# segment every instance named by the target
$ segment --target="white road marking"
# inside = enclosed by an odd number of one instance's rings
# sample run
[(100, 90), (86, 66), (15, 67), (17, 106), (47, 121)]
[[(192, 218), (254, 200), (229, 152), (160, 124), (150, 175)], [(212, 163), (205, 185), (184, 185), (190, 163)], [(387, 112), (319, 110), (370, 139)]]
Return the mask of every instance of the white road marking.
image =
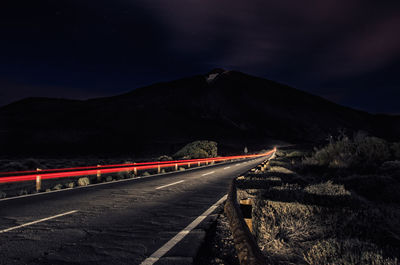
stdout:
[[(173, 171), (169, 172), (147, 176), (142, 176), (138, 177), (119, 180), (108, 182), (92, 184), (85, 186), (80, 186), (72, 188), (68, 188), (57, 190), (47, 192), (43, 192), (12, 197), (11, 197), (0, 199), (0, 202), (5, 201), (20, 199), (28, 197), (40, 196), (53, 193), (71, 191), (69, 190), (84, 189), (89, 188), (97, 186), (107, 185), (111, 185), (117, 183), (134, 181), (142, 179), (155, 177), (161, 175), (168, 175), (175, 174), (178, 172), (176, 171)], [(212, 167), (216, 165), (203, 165), (203, 166), (186, 169), (185, 172), (199, 170), (203, 168)]]
[(53, 219), (67, 215), (72, 214), (78, 212), (78, 210), (74, 210), (72, 211), (66, 212), (64, 213), (49, 217), (45, 218), (35, 221), (27, 223), (17, 226), (2, 230), (0, 230), (0, 234), (3, 233), (7, 232), (20, 228), (28, 226), (39, 223)]
[(235, 165), (237, 166), (241, 165), (239, 164), (241, 163), (237, 164)]
[(225, 167), (224, 170), (229, 169), (231, 167), (229, 166), (227, 167)]
[(215, 171), (213, 171), (200, 175), (203, 176), (209, 175), (215, 173)]
[(158, 260), (177, 244), (199, 224), (218, 207), (219, 203), (220, 204), (227, 199), (227, 195), (224, 195), (224, 196), (198, 217), (191, 223), (177, 234), (149, 257), (143, 261), (140, 265), (151, 265), (158, 261)]
[(166, 187), (178, 184), (184, 182), (184, 180), (180, 180), (182, 181), (179, 181), (165, 185), (157, 187), (156, 190), (165, 188)]

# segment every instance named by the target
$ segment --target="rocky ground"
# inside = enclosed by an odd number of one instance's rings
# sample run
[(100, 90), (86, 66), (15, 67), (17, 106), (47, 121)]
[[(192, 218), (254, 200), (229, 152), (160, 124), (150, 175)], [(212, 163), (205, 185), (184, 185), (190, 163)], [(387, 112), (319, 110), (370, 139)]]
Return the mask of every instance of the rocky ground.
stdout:
[(214, 224), (210, 228), (207, 232), (206, 239), (195, 260), (194, 265), (240, 265), (237, 257), (231, 232), (229, 228), (228, 220), (223, 211), (223, 207), (221, 205), (218, 211), (218, 217)]

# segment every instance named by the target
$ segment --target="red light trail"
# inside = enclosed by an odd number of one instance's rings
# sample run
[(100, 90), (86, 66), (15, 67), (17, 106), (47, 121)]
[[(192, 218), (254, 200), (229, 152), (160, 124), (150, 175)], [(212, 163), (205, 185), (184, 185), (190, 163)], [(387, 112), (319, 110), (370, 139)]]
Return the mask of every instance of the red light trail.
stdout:
[[(212, 162), (212, 161), (217, 162), (236, 159), (251, 158), (259, 157), (269, 155), (276, 151), (275, 149), (263, 154), (221, 157), (201, 159), (180, 160), (151, 162), (123, 164), (119, 164), (84, 167), (66, 168), (56, 169), (48, 169), (40, 171), (32, 171), (2, 172), (1, 175), (6, 175), (17, 174), (19, 175), (0, 177), (0, 183), (31, 181), (36, 180), (37, 175), (41, 175), (41, 179), (49, 179), (84, 176), (100, 174), (108, 174), (112, 173), (137, 170), (141, 170), (163, 168), (186, 165), (191, 165), (195, 163)], [(28, 173), (36, 173), (34, 174), (26, 174)], [(63, 171), (61, 172), (54, 172), (56, 171)]]

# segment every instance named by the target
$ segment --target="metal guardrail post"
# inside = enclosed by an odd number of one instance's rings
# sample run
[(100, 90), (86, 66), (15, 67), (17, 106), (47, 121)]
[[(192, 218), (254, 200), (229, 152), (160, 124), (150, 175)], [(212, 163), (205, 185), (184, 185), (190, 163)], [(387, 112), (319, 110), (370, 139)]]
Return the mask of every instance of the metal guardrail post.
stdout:
[(178, 169), (178, 164), (176, 162), (175, 167), (175, 171), (179, 170)]
[(237, 201), (237, 191), (236, 186), (235, 179), (233, 179), (230, 186), (227, 200), (225, 204), (224, 210), (227, 216), (234, 241), (236, 250), (240, 264), (243, 265), (266, 265), (266, 260), (258, 246), (255, 240), (250, 231), (248, 226), (244, 220), (240, 207)]
[(159, 164), (158, 166), (158, 167), (157, 171), (159, 175), (161, 173), (161, 169)]
[[(41, 177), (42, 176), (38, 175), (36, 177), (36, 190), (38, 193), (41, 189)], [(42, 170), (39, 168), (36, 169), (37, 173), (38, 172)]]
[[(97, 181), (100, 182), (101, 180), (101, 170), (97, 170)], [(98, 168), (102, 166), (101, 165), (97, 165)]]
[(188, 166), (189, 169), (191, 165), (189, 161)]

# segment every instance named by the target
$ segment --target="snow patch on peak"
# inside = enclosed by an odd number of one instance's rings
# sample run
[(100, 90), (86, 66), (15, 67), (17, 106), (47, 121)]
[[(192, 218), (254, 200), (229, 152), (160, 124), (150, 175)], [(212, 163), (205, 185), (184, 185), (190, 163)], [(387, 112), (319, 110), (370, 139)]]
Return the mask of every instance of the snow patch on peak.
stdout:
[(214, 81), (214, 80), (219, 74), (220, 73), (215, 73), (213, 74), (209, 74), (207, 78), (206, 79), (207, 82), (210, 83), (213, 81)]

